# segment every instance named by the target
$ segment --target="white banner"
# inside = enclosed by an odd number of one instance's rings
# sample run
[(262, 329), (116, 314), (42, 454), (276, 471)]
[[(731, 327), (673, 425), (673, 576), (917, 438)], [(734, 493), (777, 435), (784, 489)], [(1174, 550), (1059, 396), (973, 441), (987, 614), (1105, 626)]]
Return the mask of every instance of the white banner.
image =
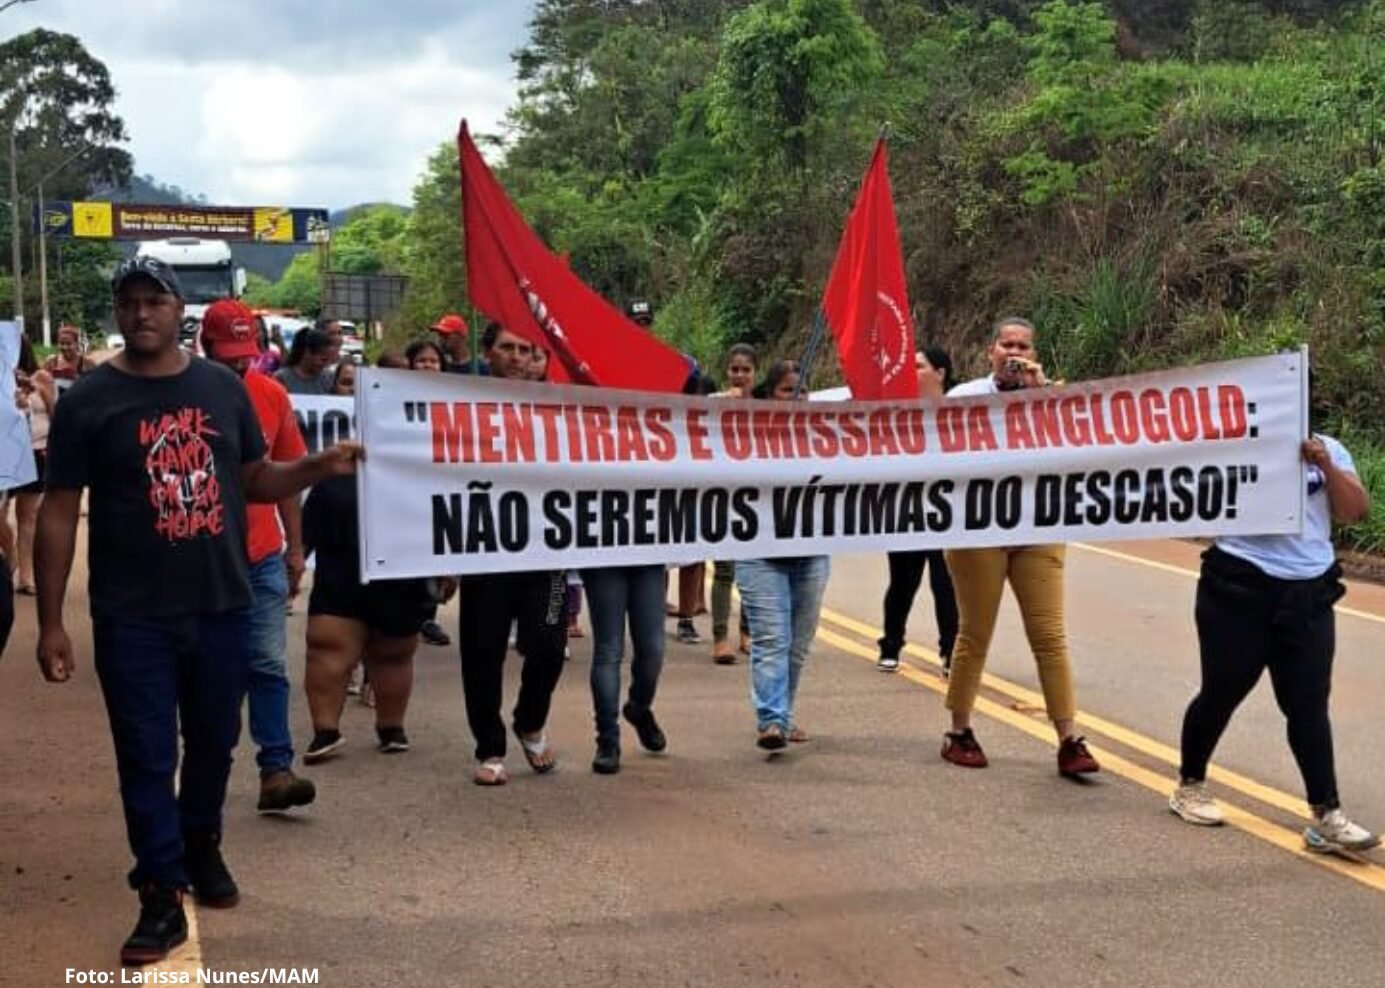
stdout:
[(316, 453), (337, 443), (355, 437), (356, 427), (354, 399), (344, 396), (311, 396), (290, 394), (290, 400), (302, 435), (310, 453)]
[(363, 369), (357, 387), (357, 412), (368, 457), (360, 474), (364, 579), (818, 554), (1223, 534), (1300, 532), (1305, 486), (1299, 448), (1306, 426), (1306, 353), (1293, 353), (1130, 377), (928, 404), (781, 402), (648, 394), (454, 375)]
[(20, 353), (20, 325), (15, 322), (0, 322), (0, 492), (27, 485), (37, 478), (31, 435), (26, 414), (16, 404), (17, 381), (15, 375)]

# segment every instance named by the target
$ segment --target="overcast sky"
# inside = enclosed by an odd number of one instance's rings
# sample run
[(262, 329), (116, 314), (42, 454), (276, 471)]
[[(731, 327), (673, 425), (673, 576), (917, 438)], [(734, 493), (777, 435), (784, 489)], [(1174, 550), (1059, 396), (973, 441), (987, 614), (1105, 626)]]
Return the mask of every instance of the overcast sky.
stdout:
[(474, 132), (495, 129), (516, 97), (511, 53), (523, 43), (534, 0), (35, 0), (0, 13), (0, 39), (41, 26), (75, 35), (108, 67), (118, 92), (116, 108), (127, 124), (136, 171), (226, 204), (340, 207), (366, 201), (406, 202), (430, 152), (454, 135), (460, 117), (467, 116)]

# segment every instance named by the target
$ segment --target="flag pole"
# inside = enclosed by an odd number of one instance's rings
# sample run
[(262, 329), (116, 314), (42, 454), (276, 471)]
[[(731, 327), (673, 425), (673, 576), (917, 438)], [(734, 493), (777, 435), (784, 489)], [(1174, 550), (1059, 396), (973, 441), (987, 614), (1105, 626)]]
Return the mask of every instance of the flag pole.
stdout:
[(798, 382), (793, 396), (797, 400), (808, 386), (808, 382), (825, 334), (827, 322), (823, 309), (820, 305), (815, 311), (811, 332), (802, 356), (799, 361), (799, 375)]

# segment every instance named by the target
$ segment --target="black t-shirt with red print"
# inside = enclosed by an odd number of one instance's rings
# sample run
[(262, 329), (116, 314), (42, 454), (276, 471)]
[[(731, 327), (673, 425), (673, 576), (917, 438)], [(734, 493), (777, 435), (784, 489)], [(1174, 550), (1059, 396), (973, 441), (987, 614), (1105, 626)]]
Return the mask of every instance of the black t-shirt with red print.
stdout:
[(136, 377), (106, 363), (82, 377), (55, 409), (49, 438), (46, 486), (50, 489), (89, 489), (89, 553), (91, 614), (95, 618), (159, 618), (223, 612), (248, 606), (251, 600), (246, 549), (246, 509), (240, 473), (242, 465), (265, 457), (264, 440), (243, 382), (227, 369), (195, 357), (183, 372), (169, 377)]

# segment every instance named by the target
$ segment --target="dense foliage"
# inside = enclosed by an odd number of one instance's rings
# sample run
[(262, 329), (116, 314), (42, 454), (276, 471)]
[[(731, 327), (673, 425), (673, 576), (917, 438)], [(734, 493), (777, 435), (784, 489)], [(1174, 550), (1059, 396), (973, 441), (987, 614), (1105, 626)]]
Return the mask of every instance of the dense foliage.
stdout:
[[(1048, 365), (1072, 379), (1312, 345), (1317, 372), (1317, 407), (1363, 453), (1364, 473), (1380, 478), (1385, 407), (1385, 0), (1111, 0), (540, 0), (527, 44), (515, 56), (521, 91), (494, 156), (505, 184), (533, 225), (587, 282), (619, 303), (643, 297), (656, 305), (656, 331), (714, 367), (728, 343), (745, 339), (778, 356), (800, 352), (872, 141), (886, 125), (891, 135), (892, 174), (916, 321), (925, 340), (950, 348), (965, 369), (976, 370), (990, 325), (1001, 313), (1027, 314), (1039, 324)], [(402, 331), (416, 330), (438, 311), (464, 308), (455, 150), (448, 140), (426, 166), (394, 263), (414, 277)], [(1385, 547), (1384, 525), (1357, 535), (1362, 547)], [(837, 371), (831, 359), (820, 362), (816, 384), (828, 384)]]
[[(921, 332), (975, 370), (992, 320), (1013, 311), (1038, 322), (1048, 363), (1070, 379), (1312, 345), (1319, 411), (1354, 442), (1384, 499), (1378, 448), (1385, 429), (1385, 2), (1199, 0), (921, 2), (917, 0), (542, 0), (518, 63), (522, 85), (501, 176), (537, 228), (594, 285), (619, 301), (644, 296), (656, 303), (658, 330), (707, 361), (741, 338), (786, 355), (799, 352), (830, 265), (847, 208), (881, 125), (891, 127), (892, 172), (913, 304)], [(1385, 546), (1385, 524), (1357, 539), (1365, 547)], [(819, 385), (836, 369), (820, 364)]]

